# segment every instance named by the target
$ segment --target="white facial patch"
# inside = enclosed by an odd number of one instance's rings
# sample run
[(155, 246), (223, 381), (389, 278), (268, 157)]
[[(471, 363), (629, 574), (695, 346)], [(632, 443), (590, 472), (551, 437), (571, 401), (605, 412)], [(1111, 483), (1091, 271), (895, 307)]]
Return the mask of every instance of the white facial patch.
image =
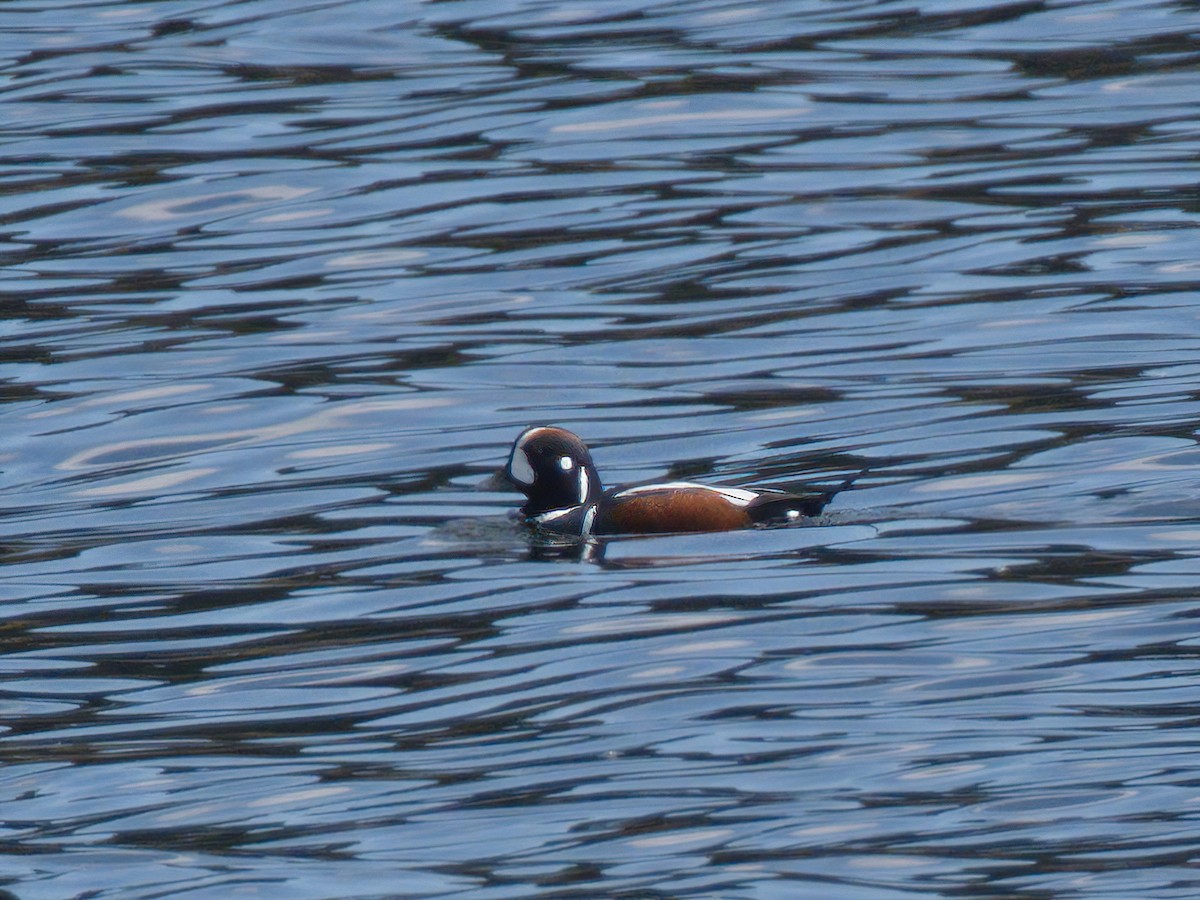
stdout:
[(579, 502), (582, 503), (586, 501), (589, 495), (590, 489), (590, 481), (586, 469), (580, 468), (578, 477)]
[(573, 459), (569, 456), (562, 456), (559, 461), (560, 468), (564, 471), (570, 471), (574, 465)]
[(508, 469), (509, 476), (516, 484), (530, 486), (534, 483), (536, 476), (533, 468), (524, 449), (527, 443), (539, 435), (552, 429), (543, 426), (529, 429), (520, 436), (513, 450)]
[(522, 447), (518, 446), (514, 451), (509, 464), (509, 476), (516, 484), (530, 486), (535, 482), (535, 473)]

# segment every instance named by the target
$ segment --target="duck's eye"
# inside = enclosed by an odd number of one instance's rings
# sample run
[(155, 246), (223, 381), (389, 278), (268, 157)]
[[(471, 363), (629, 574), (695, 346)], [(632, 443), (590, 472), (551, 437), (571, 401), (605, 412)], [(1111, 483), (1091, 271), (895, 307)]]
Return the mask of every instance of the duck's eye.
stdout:
[(570, 471), (574, 466), (574, 460), (569, 456), (562, 456), (559, 460), (559, 466), (564, 471)]

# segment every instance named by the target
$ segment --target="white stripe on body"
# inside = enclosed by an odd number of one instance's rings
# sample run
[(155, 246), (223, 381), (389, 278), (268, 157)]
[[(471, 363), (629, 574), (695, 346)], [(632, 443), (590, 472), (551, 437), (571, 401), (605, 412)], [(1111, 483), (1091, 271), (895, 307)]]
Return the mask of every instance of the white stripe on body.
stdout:
[(567, 515), (574, 511), (577, 507), (568, 507), (560, 509), (550, 510), (532, 517), (534, 521), (541, 523), (554, 521)]
[[(579, 507), (566, 507), (545, 512), (532, 517), (532, 521), (541, 524), (549, 523), (574, 513)], [(588, 506), (581, 520), (580, 535), (587, 536), (591, 534), (598, 511), (598, 505), (594, 503)]]
[(639, 494), (682, 489), (697, 489), (711, 492), (717, 494), (737, 506), (746, 507), (760, 495), (758, 492), (728, 487), (717, 487), (688, 482), (667, 482), (627, 488), (615, 494), (613, 499), (621, 499)]

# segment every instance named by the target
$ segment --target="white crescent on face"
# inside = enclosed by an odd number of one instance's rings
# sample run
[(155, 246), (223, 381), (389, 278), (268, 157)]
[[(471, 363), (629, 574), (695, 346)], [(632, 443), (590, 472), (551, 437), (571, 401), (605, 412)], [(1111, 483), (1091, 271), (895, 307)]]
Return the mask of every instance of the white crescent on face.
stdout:
[(531, 486), (535, 480), (535, 472), (524, 450), (525, 445), (532, 439), (541, 433), (551, 430), (546, 427), (536, 427), (529, 430), (522, 434), (514, 447), (508, 469), (510, 478), (519, 485)]
[(509, 467), (509, 475), (512, 480), (519, 485), (530, 486), (534, 483), (535, 473), (523, 448), (519, 446), (513, 452)]

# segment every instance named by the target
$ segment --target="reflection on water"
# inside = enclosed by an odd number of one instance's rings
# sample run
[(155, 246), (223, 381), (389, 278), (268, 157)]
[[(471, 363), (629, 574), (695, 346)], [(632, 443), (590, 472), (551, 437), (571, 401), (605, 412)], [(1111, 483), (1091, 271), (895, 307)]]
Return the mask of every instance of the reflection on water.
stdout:
[[(185, 5), (172, 1), (7, 9), (4, 156), (3, 380), (0, 791), (4, 811), (0, 885), (29, 898), (488, 896), (1193, 897), (1194, 740), (1197, 405), (1196, 10), (1168, 3), (870, 7), (807, 3), (398, 3)], [(554, 421), (583, 435), (611, 484), (665, 477), (793, 488), (861, 475), (816, 525), (726, 534), (611, 538), (582, 547), (539, 544), (509, 517), (519, 498), (472, 490), (526, 424)]]

